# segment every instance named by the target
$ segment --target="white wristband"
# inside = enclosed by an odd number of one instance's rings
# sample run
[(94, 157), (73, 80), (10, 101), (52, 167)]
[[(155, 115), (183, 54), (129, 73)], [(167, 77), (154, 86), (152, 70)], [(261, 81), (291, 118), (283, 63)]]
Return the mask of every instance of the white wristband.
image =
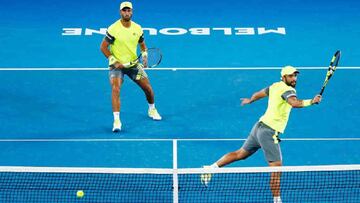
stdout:
[(148, 56), (148, 52), (146, 51), (144, 51), (141, 53), (142, 57), (147, 57)]
[(303, 100), (303, 106), (305, 107), (313, 105), (312, 104), (312, 100), (310, 99), (306, 99), (308, 100)]
[(117, 59), (112, 55), (111, 54), (108, 58), (109, 62), (109, 65), (112, 65), (117, 62)]

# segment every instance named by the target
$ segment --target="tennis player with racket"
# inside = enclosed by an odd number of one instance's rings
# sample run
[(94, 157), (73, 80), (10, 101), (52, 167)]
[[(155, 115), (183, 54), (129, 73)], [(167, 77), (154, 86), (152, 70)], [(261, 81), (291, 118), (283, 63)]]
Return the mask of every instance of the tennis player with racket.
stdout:
[[(216, 162), (209, 166), (204, 166), (205, 170), (208, 169), (222, 167), (236, 161), (245, 159), (255, 153), (258, 149), (262, 148), (264, 154), (269, 166), (282, 166), (282, 159), (279, 135), (284, 132), (292, 108), (301, 108), (310, 106), (321, 101), (321, 95), (316, 95), (313, 99), (301, 100), (298, 99), (295, 88), (299, 71), (291, 66), (285, 66), (281, 71), (281, 81), (273, 83), (273, 84), (255, 93), (249, 98), (242, 98), (241, 106), (243, 106), (254, 102), (263, 98), (268, 97), (268, 106), (264, 115), (256, 122), (243, 146), (236, 151), (232, 152), (226, 154)], [(270, 188), (273, 195), (274, 203), (281, 203), (282, 201), (280, 197), (280, 172), (272, 172), (270, 180)], [(201, 174), (201, 180), (203, 184), (208, 185), (212, 177), (209, 173)]]
[[(161, 60), (161, 53), (159, 49), (147, 49), (144, 39), (144, 35), (141, 26), (131, 20), (133, 12), (131, 2), (122, 2), (120, 5), (120, 12), (121, 18), (112, 24), (108, 29), (106, 35), (103, 40), (100, 48), (103, 54), (108, 58), (109, 64), (109, 74), (112, 91), (112, 107), (114, 119), (113, 128), (113, 132), (121, 131), (122, 125), (120, 118), (120, 90), (124, 79), (124, 75), (126, 75), (130, 78), (144, 91), (149, 107), (148, 112), (148, 116), (154, 120), (161, 120), (162, 118), (155, 107), (154, 93), (144, 68), (153, 67), (159, 64)], [(138, 58), (137, 53), (137, 45), (140, 44), (141, 53)]]

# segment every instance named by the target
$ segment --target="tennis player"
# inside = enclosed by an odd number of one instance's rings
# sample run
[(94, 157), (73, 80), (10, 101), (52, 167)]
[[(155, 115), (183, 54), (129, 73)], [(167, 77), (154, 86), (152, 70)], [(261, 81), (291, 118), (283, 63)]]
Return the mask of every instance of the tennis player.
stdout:
[[(154, 93), (146, 73), (142, 68), (147, 67), (147, 50), (142, 29), (140, 25), (131, 20), (133, 13), (133, 7), (131, 2), (122, 2), (120, 5), (120, 12), (121, 18), (112, 24), (107, 30), (107, 32), (101, 44), (101, 52), (108, 58), (110, 71), (109, 72), (110, 81), (112, 89), (112, 107), (114, 119), (113, 126), (113, 132), (121, 131), (122, 125), (120, 118), (120, 90), (124, 79), (124, 75), (126, 75), (134, 81), (144, 92), (149, 106), (148, 111), (148, 116), (154, 120), (161, 120), (162, 118), (155, 107), (154, 97)], [(137, 46), (139, 43), (144, 63), (144, 64), (138, 63), (134, 65), (123, 65), (137, 59)]]
[[(310, 106), (321, 101), (321, 96), (317, 95), (312, 99), (302, 100), (298, 100), (295, 88), (299, 71), (291, 66), (285, 66), (281, 71), (281, 81), (273, 83), (273, 84), (255, 93), (249, 98), (242, 98), (241, 106), (246, 105), (268, 96), (268, 106), (265, 113), (253, 127), (247, 139), (241, 148), (236, 151), (226, 154), (216, 162), (209, 166), (203, 166), (206, 168), (219, 168), (239, 160), (243, 160), (255, 153), (258, 149), (262, 148), (266, 159), (269, 165), (274, 167), (278, 166), (282, 166), (282, 159), (279, 135), (284, 132), (292, 108), (301, 108)], [(281, 203), (280, 192), (280, 172), (274, 172), (271, 174), (270, 187), (274, 199), (274, 203)], [(202, 182), (207, 185), (211, 178), (211, 174), (201, 175)]]

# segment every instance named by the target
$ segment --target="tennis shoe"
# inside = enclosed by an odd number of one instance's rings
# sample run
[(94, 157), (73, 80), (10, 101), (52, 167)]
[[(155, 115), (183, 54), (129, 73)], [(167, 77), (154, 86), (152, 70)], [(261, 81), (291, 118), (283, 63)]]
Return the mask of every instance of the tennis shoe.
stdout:
[(272, 202), (277, 203), (282, 203), (282, 201), (280, 197), (280, 196), (272, 198), (275, 200)]
[(114, 132), (118, 132), (121, 131), (122, 124), (120, 120), (121, 119), (116, 119), (115, 121), (114, 119), (113, 127), (112, 131)]
[(162, 118), (156, 109), (157, 108), (149, 108), (148, 112), (148, 116), (154, 120), (161, 120)]
[[(211, 173), (205, 173), (200, 175), (201, 183), (205, 185), (207, 187), (210, 181), (211, 181), (212, 175)], [(212, 167), (210, 166), (203, 166), (204, 171), (205, 170), (212, 169)]]

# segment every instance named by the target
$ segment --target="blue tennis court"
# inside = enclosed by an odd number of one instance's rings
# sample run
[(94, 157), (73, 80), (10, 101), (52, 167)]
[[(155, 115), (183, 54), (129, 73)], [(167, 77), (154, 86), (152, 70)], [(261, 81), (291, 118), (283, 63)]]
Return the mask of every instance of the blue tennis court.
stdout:
[[(295, 0), (290, 2), (257, 0), (247, 2), (228, 0), (221, 5), (201, 0), (195, 2), (187, 0), (169, 2), (161, 0), (145, 2), (134, 2), (134, 20), (143, 26), (148, 47), (159, 47), (163, 52), (163, 60), (159, 67), (147, 71), (155, 93), (156, 106), (163, 117), (162, 121), (156, 122), (147, 117), (147, 105), (143, 92), (126, 77), (121, 93), (121, 118), (124, 130), (117, 134), (112, 133), (111, 95), (106, 60), (99, 49), (104, 29), (118, 18), (118, 6), (120, 2), (107, 1), (92, 3), (81, 1), (73, 2), (65, 0), (48, 2), (40, 1), (9, 3), (0, 8), (1, 27), (0, 42), (4, 48), (0, 50), (0, 156), (0, 166), (77, 167), (133, 168), (173, 168), (173, 140), (177, 141), (177, 168), (198, 168), (214, 162), (224, 154), (237, 149), (242, 145), (253, 125), (266, 110), (266, 99), (244, 107), (240, 107), (240, 98), (249, 97), (255, 92), (279, 80), (281, 67), (289, 64), (298, 68), (300, 72), (296, 89), (300, 99), (312, 98), (320, 90), (332, 54), (339, 49), (343, 52), (338, 69), (325, 91), (322, 103), (309, 108), (293, 109), (281, 143), (284, 166), (360, 164), (360, 136), (359, 121), (360, 111), (357, 100), (360, 96), (359, 37), (360, 3), (356, 1), (303, 1)], [(267, 165), (261, 151), (245, 161), (233, 163), (230, 167), (255, 167)]]
[[(112, 125), (111, 104), (106, 71), (2, 71), (2, 84), (1, 89), (7, 96), (1, 100), (2, 122), (0, 144), (9, 149), (0, 154), (4, 165), (63, 166), (144, 167), (168, 167), (172, 165), (172, 150), (171, 139), (179, 139), (179, 167), (197, 167), (213, 161), (225, 152), (239, 148), (253, 125), (266, 109), (266, 100), (257, 102), (249, 106), (241, 107), (239, 98), (248, 96), (263, 86), (277, 80), (279, 70), (205, 70), (149, 71), (156, 94), (158, 108), (165, 120), (158, 122), (153, 121), (146, 116), (147, 106), (142, 92), (131, 82), (126, 82), (122, 94), (123, 106), (122, 111), (123, 131), (117, 135), (111, 132)], [(354, 108), (354, 102), (357, 97), (356, 90), (359, 85), (356, 81), (350, 82), (347, 77), (357, 77), (358, 70), (339, 69), (335, 78), (331, 82), (320, 105), (305, 109), (293, 109), (289, 123), (283, 138), (284, 163), (288, 165), (345, 164), (357, 163), (359, 159), (358, 153), (359, 131), (356, 127), (356, 120), (360, 113), (358, 108)], [(301, 70), (297, 89), (300, 97), (308, 98), (315, 94), (323, 79), (325, 70), (307, 70)], [(254, 157), (236, 166), (260, 166), (266, 164), (260, 152), (258, 157)], [(344, 89), (344, 81), (354, 89), (353, 94), (348, 94)], [(27, 80), (12, 84), (19, 77)], [(151, 141), (151, 139), (164, 139), (169, 141)], [(188, 82), (189, 78), (196, 78), (196, 82)], [(341, 106), (337, 98), (341, 98)]]

